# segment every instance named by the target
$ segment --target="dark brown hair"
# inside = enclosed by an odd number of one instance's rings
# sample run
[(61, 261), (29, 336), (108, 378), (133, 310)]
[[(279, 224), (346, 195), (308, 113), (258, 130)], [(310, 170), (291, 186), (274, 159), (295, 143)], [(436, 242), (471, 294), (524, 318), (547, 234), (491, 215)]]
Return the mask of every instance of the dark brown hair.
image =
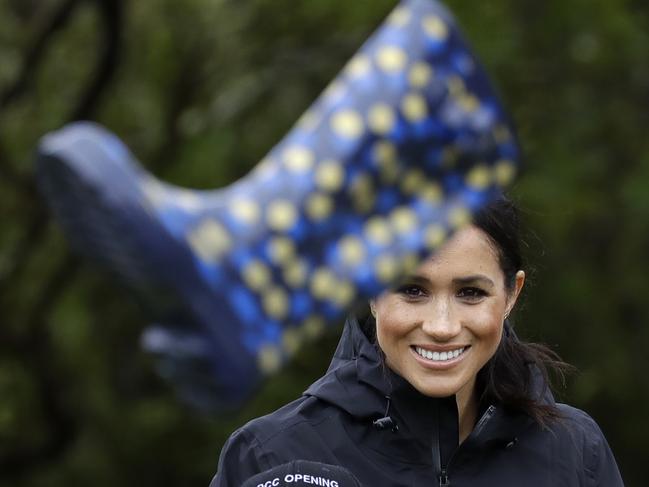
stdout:
[[(563, 381), (565, 373), (570, 370), (571, 366), (562, 361), (554, 351), (541, 344), (524, 342), (517, 337), (507, 319), (504, 325), (502, 340), (495, 354), (478, 373), (477, 384), (481, 404), (499, 403), (508, 408), (525, 412), (541, 425), (546, 426), (549, 420), (559, 418), (560, 414), (553, 401), (544, 400), (544, 396), (549, 392), (551, 374), (555, 375)], [(505, 284), (509, 293), (514, 291), (517, 270), (524, 270), (524, 265), (520, 241), (520, 223), (518, 210), (512, 201), (505, 197), (500, 197), (477, 213), (473, 223), (488, 235), (497, 253), (500, 265), (505, 277)]]

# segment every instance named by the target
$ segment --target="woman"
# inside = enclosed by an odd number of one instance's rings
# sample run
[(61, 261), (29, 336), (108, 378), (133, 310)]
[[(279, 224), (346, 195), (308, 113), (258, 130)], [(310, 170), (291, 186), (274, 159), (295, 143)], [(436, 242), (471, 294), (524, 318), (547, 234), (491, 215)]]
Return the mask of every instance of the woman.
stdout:
[(223, 449), (212, 487), (236, 487), (255, 474), (298, 458), (346, 467), (366, 486), (422, 486), (426, 485), (483, 486), (623, 486), (615, 460), (597, 424), (584, 412), (554, 401), (547, 382), (548, 371), (561, 370), (562, 364), (544, 347), (519, 341), (507, 321), (525, 282), (518, 240), (518, 217), (511, 202), (501, 198), (481, 212), (470, 227), (462, 229), (397, 288), (386, 292), (370, 303), (372, 317), (362, 324), (350, 318), (327, 374), (315, 383), (299, 399), (266, 416), (252, 421), (233, 434)]

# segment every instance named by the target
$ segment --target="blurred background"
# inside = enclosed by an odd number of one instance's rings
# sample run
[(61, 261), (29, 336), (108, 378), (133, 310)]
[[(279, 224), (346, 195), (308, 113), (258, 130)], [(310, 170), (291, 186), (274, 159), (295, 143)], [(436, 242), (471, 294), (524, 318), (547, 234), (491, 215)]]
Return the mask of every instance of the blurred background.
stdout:
[[(207, 486), (214, 472), (222, 443), (236, 427), (295, 398), (326, 369), (340, 329), (332, 329), (318, 344), (308, 346), (242, 410), (225, 416), (204, 417), (178, 403), (171, 389), (154, 374), (150, 358), (140, 353), (137, 340), (148, 319), (129, 294), (108, 276), (71, 254), (59, 228), (53, 223), (35, 189), (32, 171), (34, 149), (40, 136), (74, 119), (94, 119), (116, 132), (154, 175), (179, 185), (207, 189), (225, 186), (248, 172), (281, 137), (393, 7), (395, 0), (146, 0), (0, 0), (0, 486)], [(559, 391), (560, 398), (588, 411), (600, 424), (615, 453), (628, 486), (649, 485), (646, 441), (649, 436), (649, 65), (649, 6), (642, 0), (451, 0), (447, 2), (493, 79), (518, 127), (527, 167), (512, 192), (525, 212), (531, 280), (515, 323), (522, 337), (547, 343), (579, 369)]]

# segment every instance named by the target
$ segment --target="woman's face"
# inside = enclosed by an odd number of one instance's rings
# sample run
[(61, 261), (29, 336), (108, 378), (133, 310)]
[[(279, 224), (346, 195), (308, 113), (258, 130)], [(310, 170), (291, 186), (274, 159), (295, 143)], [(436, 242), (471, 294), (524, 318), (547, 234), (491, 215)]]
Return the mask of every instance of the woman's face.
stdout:
[(477, 373), (494, 354), (501, 339), (504, 319), (513, 307), (524, 281), (524, 272), (517, 272), (515, 288), (509, 292), (506, 287), (504, 274), (500, 267), (496, 251), (486, 234), (473, 225), (458, 232), (432, 257), (427, 260), (395, 290), (387, 291), (371, 303), (377, 326), (377, 339), (391, 369), (400, 375), (425, 396), (444, 397), (473, 391)]

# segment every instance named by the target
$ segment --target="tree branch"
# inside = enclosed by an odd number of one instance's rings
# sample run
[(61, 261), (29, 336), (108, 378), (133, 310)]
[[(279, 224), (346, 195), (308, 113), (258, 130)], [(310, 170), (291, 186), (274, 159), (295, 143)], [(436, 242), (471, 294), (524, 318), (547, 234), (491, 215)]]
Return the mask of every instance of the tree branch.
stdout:
[(42, 61), (50, 45), (50, 41), (53, 35), (60, 29), (65, 26), (71, 15), (79, 4), (81, 0), (65, 0), (58, 9), (52, 16), (38, 35), (31, 46), (28, 50), (20, 73), (13, 84), (6, 90), (0, 94), (0, 111), (25, 93), (30, 84), (35, 77), (34, 73), (37, 69)]
[[(46, 324), (48, 315), (62, 293), (73, 281), (80, 266), (79, 258), (68, 253), (53, 272), (33, 305), (31, 313), (26, 317), (23, 328), (27, 332), (22, 337), (16, 334), (6, 337), (14, 348), (11, 352), (32, 357), (27, 364), (41, 394), (43, 415), (49, 429), (47, 437), (39, 444), (16, 448), (6, 453), (0, 460), (0, 479), (16, 479), (29, 473), (36, 467), (59, 460), (74, 441), (80, 428), (81, 420), (66, 407), (65, 400), (68, 389), (54, 366), (54, 353)], [(103, 40), (95, 70), (75, 109), (71, 113), (70, 120), (92, 117), (118, 65), (122, 16), (122, 0), (95, 0), (103, 24)], [(52, 35), (64, 26), (80, 0), (67, 0), (62, 5), (30, 49), (21, 73), (14, 84), (0, 96), (0, 110), (26, 92), (34, 72), (42, 60)], [(46, 226), (47, 215), (39, 205), (20, 244), (15, 251), (16, 264), (2, 283), (3, 287), (20, 274), (34, 246), (43, 242), (41, 237)]]
[(96, 0), (98, 10), (103, 20), (103, 39), (100, 55), (90, 82), (82, 95), (80, 101), (72, 113), (70, 120), (91, 119), (118, 67), (121, 47), (122, 13), (122, 0)]

